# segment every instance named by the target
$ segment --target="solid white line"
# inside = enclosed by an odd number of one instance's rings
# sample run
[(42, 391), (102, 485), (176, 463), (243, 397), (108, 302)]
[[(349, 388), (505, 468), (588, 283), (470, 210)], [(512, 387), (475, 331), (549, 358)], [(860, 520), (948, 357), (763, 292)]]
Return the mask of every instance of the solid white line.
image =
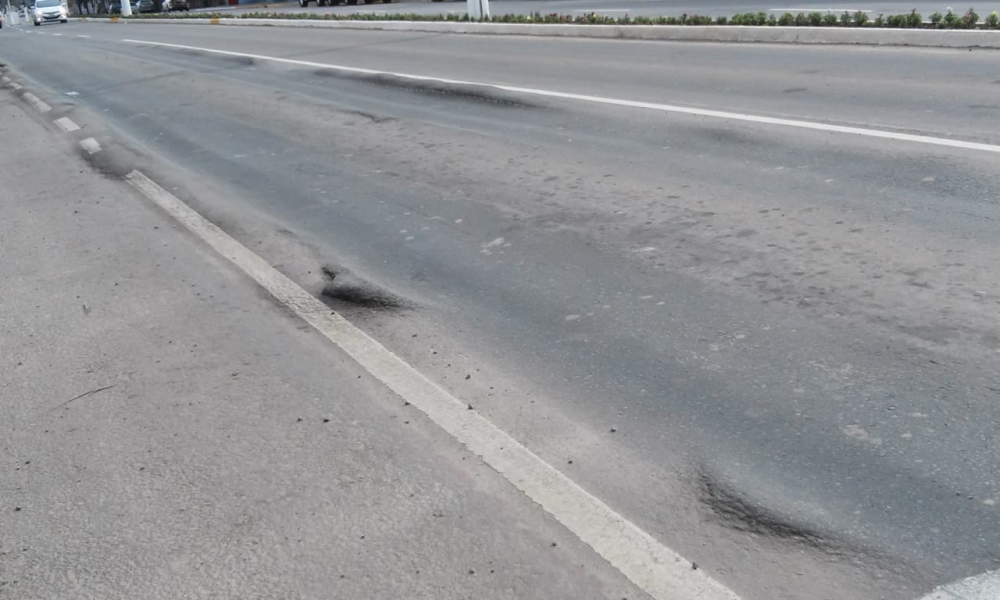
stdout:
[(77, 124), (70, 119), (65, 117), (55, 120), (55, 123), (66, 132), (70, 132), (79, 130), (80, 128)]
[(46, 103), (30, 92), (26, 92), (21, 95), (26, 101), (38, 110), (43, 113), (51, 111), (51, 107)]
[(658, 600), (738, 600), (738, 596), (649, 535), (582, 488), (396, 355), (342, 317), (187, 205), (138, 171), (133, 171), (126, 176), (127, 181), (197, 236), (255, 280), (279, 301), (349, 355), (373, 376), (426, 415), (564, 525), (628, 578)]
[(93, 138), (88, 138), (79, 142), (80, 146), (91, 155), (95, 154), (101, 150), (99, 143)]
[(1000, 571), (993, 571), (964, 579), (957, 582), (940, 587), (930, 594), (920, 600), (995, 600), (1000, 599)]
[(1000, 153), (1000, 145), (996, 145), (880, 130), (770, 117), (714, 110), (694, 108), (647, 102), (633, 101), (498, 84), (448, 79), (314, 62), (175, 44), (129, 39), (123, 39), (122, 42), (196, 51), (268, 61), (279, 63), (371, 75), (387, 75), (410, 80), (435, 82), (453, 85), (484, 87), (516, 93), (634, 108), (771, 125), (775, 125), (909, 142), (964, 149)]

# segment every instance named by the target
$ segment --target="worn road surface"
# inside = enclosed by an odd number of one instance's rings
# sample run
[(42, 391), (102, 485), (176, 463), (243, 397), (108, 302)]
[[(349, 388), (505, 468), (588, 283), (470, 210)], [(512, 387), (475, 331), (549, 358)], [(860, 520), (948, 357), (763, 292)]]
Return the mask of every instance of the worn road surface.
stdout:
[[(24, 494), (25, 511), (3, 513), (0, 570), (16, 597), (120, 596), (180, 572), (191, 597), (227, 584), (230, 597), (320, 597), (342, 561), (368, 577), (344, 597), (643, 597), (627, 580), (541, 510), (431, 424), (404, 416), (403, 402), (373, 384), (332, 347), (299, 330), (294, 319), (122, 184), (123, 175), (138, 169), (317, 296), (432, 380), (637, 527), (743, 598), (921, 598), (935, 587), (1000, 568), (1000, 406), (1000, 271), (996, 266), (1000, 212), (1000, 83), (994, 51), (694, 44), (137, 24), (4, 28), (0, 43), (5, 103), (35, 115), (37, 131), (1, 129), (5, 157), (3, 224), (4, 279), (35, 277), (33, 285), (4, 288), (2, 320), (5, 411), (28, 420), (7, 434), (2, 489)], [(86, 158), (32, 158), (33, 146), (90, 137), (102, 148)], [(79, 248), (101, 244), (83, 218), (96, 219), (119, 248), (85, 269)], [(86, 287), (109, 302), (100, 331), (81, 311)], [(343, 515), (346, 506), (384, 536), (369, 556), (352, 536), (368, 529)], [(138, 296), (109, 296), (107, 286), (136, 271), (144, 284)], [(116, 199), (85, 217), (63, 210), (96, 195)], [(488, 560), (504, 561), (508, 580), (478, 580)], [(136, 561), (132, 572), (94, 547), (116, 548)], [(75, 353), (73, 339), (87, 340), (114, 359)], [(27, 371), (6, 348), (12, 338), (36, 365)], [(116, 387), (51, 411), (75, 395), (113, 383)], [(64, 116), (83, 127), (66, 135), (52, 121)], [(444, 500), (448, 534), (431, 514)], [(318, 419), (327, 412), (340, 433), (331, 437)], [(168, 356), (151, 363), (150, 338)], [(295, 546), (291, 529), (308, 534), (306, 547)], [(38, 238), (62, 240), (42, 253)], [(25, 90), (52, 109), (42, 114)]]

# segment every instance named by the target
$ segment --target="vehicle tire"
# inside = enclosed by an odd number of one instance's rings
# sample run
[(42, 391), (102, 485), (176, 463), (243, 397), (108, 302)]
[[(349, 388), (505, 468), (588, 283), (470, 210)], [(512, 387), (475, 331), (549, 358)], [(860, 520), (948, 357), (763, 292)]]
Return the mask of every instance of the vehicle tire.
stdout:
[(68, 23), (68, 19), (66, 19), (59, 21), (62, 23)]
[(299, 0), (299, 6), (303, 8), (307, 7), (308, 5), (308, 0)]
[(34, 22), (34, 24), (36, 27), (41, 25), (41, 23), (39, 22)]
[(384, 4), (390, 4), (394, 1), (392, 0), (382, 0)]
[(346, 0), (348, 5), (352, 5), (353, 6), (358, 4), (358, 0)]

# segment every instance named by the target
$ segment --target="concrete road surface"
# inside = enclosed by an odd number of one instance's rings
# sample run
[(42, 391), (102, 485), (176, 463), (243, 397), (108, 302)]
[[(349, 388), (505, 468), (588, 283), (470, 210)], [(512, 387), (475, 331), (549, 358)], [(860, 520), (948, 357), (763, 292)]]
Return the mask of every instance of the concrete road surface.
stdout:
[[(117, 186), (124, 174), (138, 168), (311, 292), (329, 291), (329, 305), (652, 539), (741, 598), (920, 598), (939, 586), (1000, 567), (1000, 472), (997, 462), (1000, 283), (996, 269), (1000, 146), (995, 53), (974, 51), (660, 43), (171, 25), (76, 24), (15, 30), (0, 35), (0, 57), (18, 91), (7, 87), (8, 101), (35, 107), (16, 94), (29, 90), (52, 109), (45, 119), (70, 116), (103, 148), (88, 163)], [(228, 361), (251, 352), (275, 380), (332, 386), (329, 393), (306, 394), (311, 410), (372, 411), (355, 404), (351, 366), (337, 365), (322, 343), (305, 352), (293, 325), (282, 330), (238, 276), (221, 279), (245, 291), (224, 301), (245, 319), (225, 325), (225, 337), (201, 327), (215, 362), (177, 366), (216, 387), (236, 369)], [(275, 496), (299, 494), (315, 470), (287, 478), (281, 452), (267, 450), (287, 426), (277, 409), (259, 402), (239, 413), (276, 437), (256, 444), (246, 429), (238, 457), (255, 450), (268, 458), (252, 475)], [(150, 450), (171, 443), (160, 468), (181, 471), (162, 488), (177, 495), (192, 489), (244, 499), (245, 477), (219, 478), (175, 465), (198, 459), (199, 441), (152, 438)], [(121, 535), (102, 530), (87, 538), (34, 521), (20, 535), (76, 539), (171, 535), (137, 516)], [(507, 488), (493, 509), (470, 496), (468, 507), (485, 519), (547, 519)], [(449, 482), (454, 465), (436, 474), (429, 451), (458, 452), (429, 423), (423, 448), (392, 450)], [(376, 441), (357, 449), (360, 469), (395, 469)], [(580, 582), (593, 596), (622, 597), (614, 572), (597, 569), (601, 583)], [(358, 437), (409, 444), (398, 418)], [(314, 545), (288, 560), (318, 565), (326, 552), (351, 552), (332, 543)], [(221, 276), (191, 256), (179, 275), (210, 283)], [(151, 244), (183, 242), (163, 223), (143, 236)], [(217, 408), (194, 403), (181, 414), (200, 425)], [(527, 552), (520, 563), (562, 570), (561, 564)], [(228, 556), (223, 537), (202, 541), (214, 557)], [(386, 564), (408, 560), (413, 548), (379, 554)], [(404, 590), (409, 572), (392, 572), (391, 597)], [(571, 561), (601, 563), (587, 548), (573, 547)], [(81, 168), (56, 173), (66, 195)], [(381, 496), (375, 488), (344, 500), (367, 505)], [(487, 596), (442, 578), (441, 589)], [(84, 515), (100, 509), (102, 495), (92, 490)], [(202, 522), (220, 528), (224, 516), (205, 510)], [(144, 318), (156, 323), (172, 313), (153, 307)], [(499, 547), (512, 562), (519, 551), (512, 539)], [(130, 266), (120, 259), (104, 265), (110, 276)], [(161, 258), (143, 269), (179, 268)], [(148, 365), (149, 376), (171, 377), (166, 369)], [(587, 519), (558, 518), (571, 531)], [(177, 403), (198, 391), (180, 386)], [(48, 381), (40, 370), (22, 383)], [(600, 555), (620, 568), (615, 552)]]

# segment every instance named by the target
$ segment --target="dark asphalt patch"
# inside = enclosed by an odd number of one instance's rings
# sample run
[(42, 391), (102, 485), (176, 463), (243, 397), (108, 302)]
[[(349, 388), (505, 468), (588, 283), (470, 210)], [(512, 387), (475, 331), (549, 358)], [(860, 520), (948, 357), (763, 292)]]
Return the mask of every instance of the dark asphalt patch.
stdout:
[(780, 540), (802, 543), (812, 547), (829, 551), (836, 545), (817, 531), (804, 524), (792, 522), (774, 513), (765, 507), (750, 501), (706, 472), (702, 472), (698, 480), (700, 501), (709, 508), (715, 517), (727, 527), (745, 532)]
[(332, 308), (355, 307), (378, 310), (398, 310), (412, 307), (409, 303), (396, 295), (361, 279), (338, 267), (324, 266), (322, 271), (328, 282), (321, 291), (320, 299), (326, 301)]
[(126, 151), (114, 144), (107, 143), (103, 140), (97, 139), (101, 144), (101, 151), (91, 155), (77, 143), (75, 149), (94, 172), (106, 178), (120, 181), (129, 173), (136, 168), (136, 155)]
[(487, 87), (473, 84), (455, 84), (438, 81), (422, 81), (386, 74), (349, 73), (330, 69), (315, 69), (312, 74), (321, 77), (359, 81), (389, 89), (420, 93), (433, 94), (458, 100), (469, 100), (487, 103), (505, 107), (522, 109), (537, 108), (548, 108), (544, 105), (527, 101), (518, 95)]

